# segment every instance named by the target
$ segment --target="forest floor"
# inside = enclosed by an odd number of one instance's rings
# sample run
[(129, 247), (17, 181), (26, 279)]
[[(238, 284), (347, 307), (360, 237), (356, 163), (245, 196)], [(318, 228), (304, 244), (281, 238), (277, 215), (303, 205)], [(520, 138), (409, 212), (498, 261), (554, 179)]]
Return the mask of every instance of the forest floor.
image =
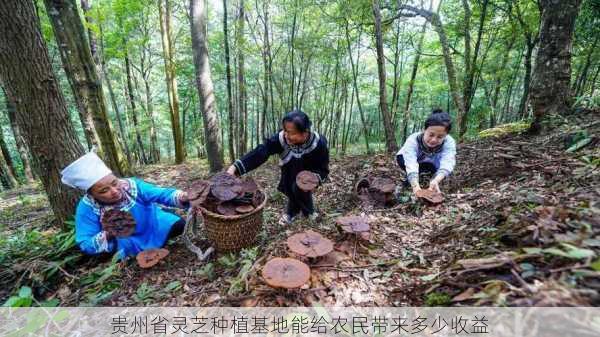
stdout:
[[(200, 263), (179, 238), (167, 244), (170, 254), (152, 269), (140, 269), (134, 259), (118, 264), (109, 258), (83, 257), (71, 244), (61, 248), (43, 194), (34, 186), (0, 195), (0, 302), (17, 293), (22, 285), (32, 286), (35, 300), (49, 305), (168, 306), (293, 306), (319, 303), (329, 306), (428, 306), (463, 305), (486, 306), (594, 306), (600, 304), (600, 111), (595, 110), (553, 121), (558, 126), (549, 134), (534, 137), (517, 133), (503, 133), (459, 145), (455, 175), (444, 184), (445, 202), (438, 206), (428, 206), (410, 198), (390, 208), (364, 207), (353, 192), (354, 183), (363, 175), (384, 173), (399, 182), (400, 176), (392, 157), (385, 154), (332, 157), (330, 180), (315, 193), (316, 204), (324, 219), (313, 224), (304, 219), (284, 228), (276, 223), (285, 203), (284, 195), (276, 191), (279, 174), (277, 166), (271, 161), (251, 174), (266, 190), (269, 201), (264, 214), (264, 229), (258, 238), (258, 246), (236, 255), (218, 255)], [(259, 269), (272, 257), (287, 256), (286, 239), (289, 235), (309, 228), (318, 231), (335, 242), (335, 252), (312, 268), (310, 282), (302, 290), (278, 291), (267, 286), (261, 278)], [(194, 161), (181, 165), (157, 165), (145, 167), (140, 176), (150, 182), (184, 188), (196, 179), (205, 178), (206, 166)], [(341, 234), (336, 228), (335, 217), (349, 214), (364, 214), (371, 219), (371, 241), (356, 241)], [(195, 242), (204, 249), (208, 246), (207, 240), (200, 239)]]

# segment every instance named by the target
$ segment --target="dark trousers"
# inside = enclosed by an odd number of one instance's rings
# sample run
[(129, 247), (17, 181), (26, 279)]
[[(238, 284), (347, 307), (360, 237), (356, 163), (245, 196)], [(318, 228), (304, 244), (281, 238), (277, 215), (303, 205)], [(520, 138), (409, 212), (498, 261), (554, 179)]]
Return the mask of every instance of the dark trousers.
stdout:
[(288, 200), (286, 212), (291, 217), (295, 216), (301, 212), (305, 217), (313, 213), (314, 213), (314, 208), (312, 196), (312, 192), (307, 192), (303, 191), (299, 188), (295, 182), (293, 184), (291, 193), (286, 193)]
[[(433, 175), (437, 170), (435, 166), (431, 163), (419, 163), (419, 174), (426, 173), (431, 174)], [(404, 159), (402, 155), (396, 155), (396, 160), (400, 168), (405, 172), (406, 172), (406, 167)], [(409, 185), (408, 179), (407, 178), (404, 182), (405, 185)]]
[(185, 226), (185, 220), (183, 219), (179, 219), (178, 221), (173, 224), (168, 235), (168, 239), (167, 240), (178, 236), (182, 234), (184, 230)]

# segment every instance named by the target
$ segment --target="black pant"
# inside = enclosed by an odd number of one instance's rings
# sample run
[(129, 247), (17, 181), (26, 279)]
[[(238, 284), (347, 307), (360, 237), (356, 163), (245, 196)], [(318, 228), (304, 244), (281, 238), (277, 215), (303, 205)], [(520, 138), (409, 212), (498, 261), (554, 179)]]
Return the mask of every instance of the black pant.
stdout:
[(293, 184), (291, 193), (288, 192), (286, 195), (288, 198), (287, 208), (286, 211), (288, 215), (292, 217), (296, 215), (301, 212), (305, 217), (313, 213), (314, 213), (314, 208), (312, 196), (312, 192), (307, 192), (303, 191), (299, 188), (295, 182)]
[(173, 224), (168, 235), (168, 236), (167, 240), (178, 236), (182, 234), (184, 230), (185, 226), (185, 220), (183, 219), (179, 219), (178, 221)]
[[(419, 163), (419, 174), (426, 173), (428, 173), (433, 175), (437, 170), (435, 166), (431, 163)], [(397, 155), (396, 158), (398, 164), (402, 170), (406, 172), (406, 168), (404, 159), (402, 155)], [(404, 183), (408, 187), (409, 183), (407, 178), (404, 182)]]

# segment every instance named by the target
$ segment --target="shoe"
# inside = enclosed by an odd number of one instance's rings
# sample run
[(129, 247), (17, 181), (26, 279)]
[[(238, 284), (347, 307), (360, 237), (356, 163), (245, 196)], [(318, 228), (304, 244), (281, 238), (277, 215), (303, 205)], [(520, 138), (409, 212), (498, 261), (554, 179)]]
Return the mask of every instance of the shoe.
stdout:
[(307, 217), (309, 220), (313, 222), (318, 220), (319, 218), (320, 220), (320, 216), (319, 213), (315, 212), (312, 213), (307, 216)]
[(284, 213), (279, 220), (279, 224), (283, 226), (284, 225), (289, 225), (293, 223), (296, 217), (294, 216), (290, 216), (289, 214), (285, 213)]

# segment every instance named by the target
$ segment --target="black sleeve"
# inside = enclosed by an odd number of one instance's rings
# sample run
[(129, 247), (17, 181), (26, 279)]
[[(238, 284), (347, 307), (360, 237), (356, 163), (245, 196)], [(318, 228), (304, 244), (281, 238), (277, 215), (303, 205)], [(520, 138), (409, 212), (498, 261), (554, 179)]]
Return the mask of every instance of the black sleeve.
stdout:
[(276, 133), (269, 138), (265, 139), (264, 143), (259, 145), (254, 149), (246, 154), (241, 158), (235, 161), (234, 164), (239, 175), (245, 174), (255, 169), (261, 165), (266, 162), (271, 155), (279, 153), (283, 151), (283, 148), (279, 140), (279, 133)]
[(328, 148), (327, 139), (323, 136), (321, 136), (318, 146), (315, 150), (317, 151), (316, 156), (317, 161), (315, 167), (312, 171), (318, 175), (320, 179), (321, 185), (328, 178), (329, 170), (329, 152)]

